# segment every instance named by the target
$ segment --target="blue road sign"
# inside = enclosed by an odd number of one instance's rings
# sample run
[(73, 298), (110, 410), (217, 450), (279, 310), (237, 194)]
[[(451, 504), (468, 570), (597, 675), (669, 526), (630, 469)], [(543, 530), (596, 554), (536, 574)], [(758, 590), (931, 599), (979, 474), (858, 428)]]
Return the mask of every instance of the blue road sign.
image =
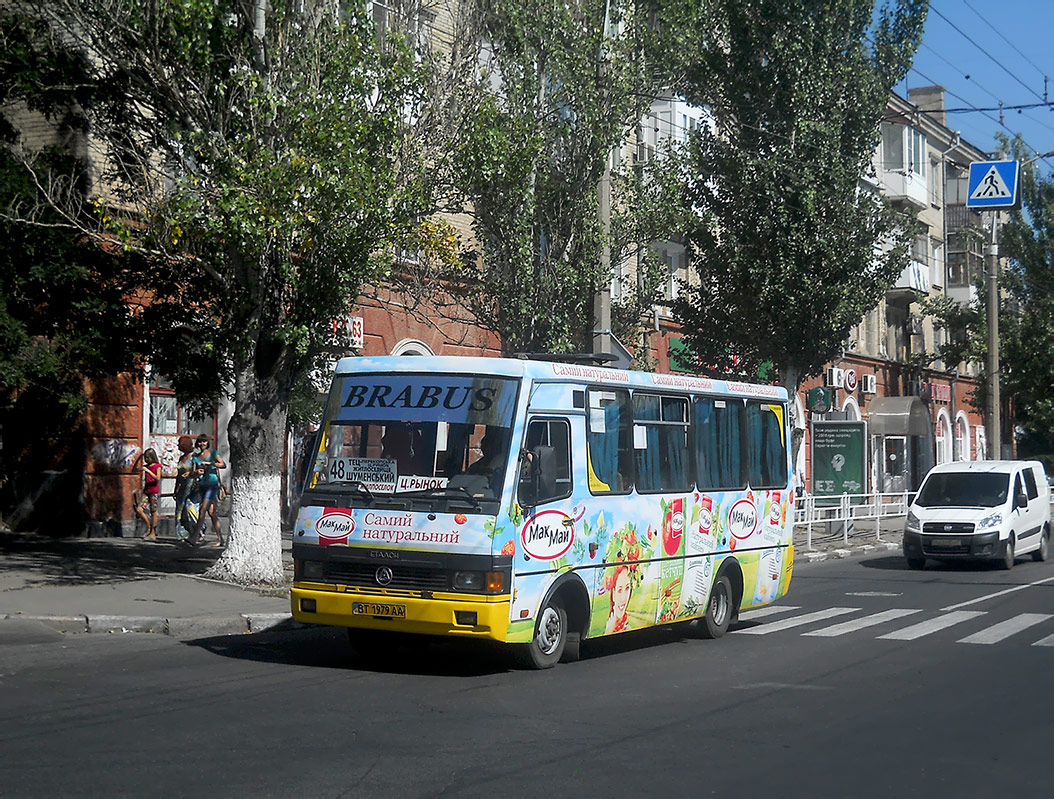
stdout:
[(1019, 161), (992, 161), (990, 162), (973, 162), (970, 166), (967, 202), (968, 208), (986, 208), (995, 209), (1016, 207), (1018, 201), (1019, 181)]

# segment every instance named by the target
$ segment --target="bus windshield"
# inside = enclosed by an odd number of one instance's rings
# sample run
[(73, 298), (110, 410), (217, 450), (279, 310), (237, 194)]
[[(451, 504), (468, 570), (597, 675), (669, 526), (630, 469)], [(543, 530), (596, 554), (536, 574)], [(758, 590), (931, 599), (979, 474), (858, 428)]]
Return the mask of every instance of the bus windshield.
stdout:
[(308, 490), (348, 491), (355, 500), (348, 504), (368, 504), (378, 498), (450, 500), (450, 504), (466, 504), (476, 510), (499, 499), (510, 458), (513, 419), (518, 383), (514, 379), (452, 375), (416, 374), (337, 375), (333, 385)]

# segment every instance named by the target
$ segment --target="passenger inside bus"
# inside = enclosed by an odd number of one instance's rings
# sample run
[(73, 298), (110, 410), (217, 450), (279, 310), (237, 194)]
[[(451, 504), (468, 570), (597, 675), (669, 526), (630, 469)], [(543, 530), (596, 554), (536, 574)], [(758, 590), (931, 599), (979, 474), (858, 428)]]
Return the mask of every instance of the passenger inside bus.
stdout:
[(402, 475), (423, 474), (419, 471), (422, 453), (420, 452), (421, 438), (420, 433), (405, 427), (393, 425), (388, 425), (381, 440), (382, 448), (381, 457), (396, 462), (398, 474)]
[(500, 473), (507, 461), (509, 432), (506, 428), (487, 427), (480, 443), (481, 456), (468, 467), (468, 473), (485, 476), (493, 487), (500, 478)]

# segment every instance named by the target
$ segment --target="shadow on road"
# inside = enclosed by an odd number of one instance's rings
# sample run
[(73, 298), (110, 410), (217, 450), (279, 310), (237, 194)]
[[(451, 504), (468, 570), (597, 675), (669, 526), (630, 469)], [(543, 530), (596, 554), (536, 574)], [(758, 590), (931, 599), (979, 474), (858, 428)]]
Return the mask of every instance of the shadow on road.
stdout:
[[(954, 574), (972, 572), (1002, 571), (1001, 565), (998, 560), (974, 561), (968, 560), (949, 560), (943, 561), (931, 559), (927, 559), (924, 571), (939, 573), (949, 573)], [(860, 564), (866, 568), (890, 571), (913, 571), (907, 564), (906, 559), (899, 554), (860, 560)], [(1017, 566), (1021, 565), (1025, 559), (1018, 559)]]
[[(214, 637), (184, 641), (186, 645), (195, 646), (222, 657), (292, 666), (417, 676), (433, 676), (471, 678), (522, 670), (513, 652), (492, 642), (408, 636), (400, 639), (384, 651), (364, 655), (353, 649), (343, 628), (308, 627), (300, 630)], [(616, 636), (583, 642), (581, 646), (581, 660), (591, 660), (654, 647), (675, 644), (689, 637), (684, 628), (659, 628), (624, 633)]]
[(90, 539), (84, 538), (58, 539), (38, 534), (0, 532), (0, 560), (6, 573), (20, 573), (24, 586), (61, 585), (87, 585), (149, 578), (161, 574), (183, 574), (196, 575), (205, 572), (217, 559), (221, 550), (213, 547), (192, 548), (172, 540), (150, 542), (139, 539), (109, 538)]

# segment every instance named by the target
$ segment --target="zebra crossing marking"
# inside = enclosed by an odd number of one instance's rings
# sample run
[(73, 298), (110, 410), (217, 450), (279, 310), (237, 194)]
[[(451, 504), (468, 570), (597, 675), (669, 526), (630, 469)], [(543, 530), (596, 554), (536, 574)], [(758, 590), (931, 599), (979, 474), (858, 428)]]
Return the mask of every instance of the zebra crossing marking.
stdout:
[(947, 628), (959, 623), (987, 614), (983, 611), (955, 611), (878, 637), (879, 639), (900, 640), (913, 640)]
[(983, 644), (992, 644), (997, 643), (1017, 633), (1051, 618), (1051, 614), (1024, 613), (1002, 622), (998, 623), (979, 632), (961, 639), (956, 643)]
[(801, 610), (800, 606), (778, 605), (767, 606), (742, 612), (740, 615), (740, 621), (750, 620), (772, 615), (779, 613), (797, 610)]
[(921, 611), (921, 609), (891, 609), (860, 618), (850, 620), (815, 631), (803, 633), (804, 636), (828, 637), (835, 637), (907, 616)]
[(1054, 633), (1034, 643), (1033, 646), (1054, 647)]
[(860, 608), (835, 607), (782, 620), (752, 628), (734, 631), (739, 634), (763, 635), (799, 626), (858, 611)]

